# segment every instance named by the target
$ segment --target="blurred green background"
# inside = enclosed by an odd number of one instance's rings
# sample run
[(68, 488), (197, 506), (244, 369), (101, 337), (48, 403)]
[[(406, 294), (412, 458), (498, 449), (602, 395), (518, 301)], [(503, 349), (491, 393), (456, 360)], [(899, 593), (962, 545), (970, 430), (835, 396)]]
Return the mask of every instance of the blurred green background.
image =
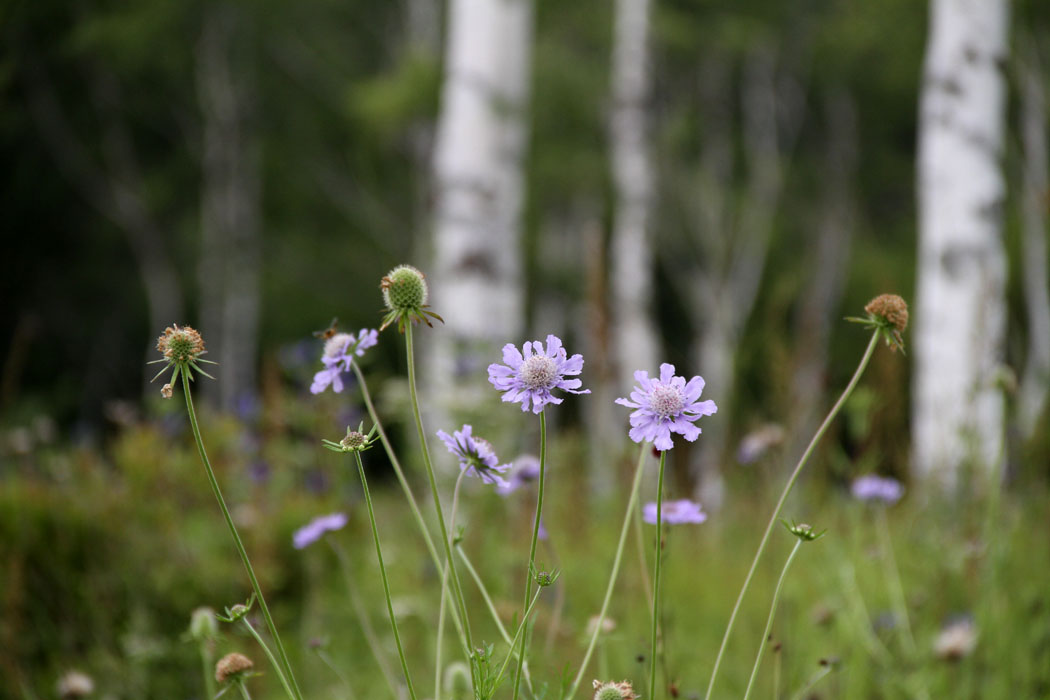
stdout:
[[(318, 449), (363, 416), (356, 390), (313, 398), (307, 391), (321, 349), (311, 334), (337, 315), (343, 329), (377, 326), (380, 276), (402, 261), (428, 269), (435, 190), (431, 163), (444, 69), (443, 2), (66, 2), (11, 0), (0, 5), (0, 156), (3, 160), (0, 322), (0, 698), (50, 698), (62, 673), (76, 667), (94, 677), (97, 698), (202, 698), (196, 647), (184, 637), (193, 608), (243, 602), (249, 590), (210, 494), (178, 402), (163, 403), (145, 362), (163, 323), (201, 323), (219, 259), (257, 275), (258, 322), (235, 396), (203, 386), (205, 438), (310, 697), (365, 697), (384, 687), (347, 602), (338, 562), (321, 542), (300, 553), (291, 547), (291, 532), (318, 514), (345, 509), (352, 522), (340, 533), (378, 629), (387, 638), (360, 492), (346, 459)], [(769, 422), (799, 430), (793, 379), (811, 353), (825, 353), (818, 406), (828, 406), (855, 368), (865, 333), (839, 320), (885, 290), (912, 299), (916, 270), (915, 145), (928, 7), (917, 0), (659, 1), (651, 7), (649, 135), (656, 181), (652, 213), (653, 315), (663, 358), (690, 368), (698, 330), (684, 286), (700, 268), (688, 238), (696, 223), (697, 165), (720, 118), (731, 127), (723, 146), (736, 158), (748, 149), (741, 127), (750, 60), (773, 54), (795, 129), (781, 145), (783, 176), (755, 301), (742, 323), (722, 426), (725, 499), (705, 525), (676, 527), (668, 536), (664, 679), (688, 699), (702, 693), (728, 613), (770, 508), (807, 432), (776, 442), (751, 464), (737, 464), (740, 441)], [(1044, 428), (1027, 441), (1009, 429), (1004, 492), (911, 496), (888, 513), (919, 649), (908, 650), (893, 618), (871, 510), (848, 500), (848, 481), (871, 470), (908, 480), (909, 358), (879, 349), (866, 378), (823, 443), (789, 515), (832, 530), (800, 553), (774, 629), (782, 650), (765, 658), (760, 692), (787, 697), (832, 658), (834, 671), (813, 690), (814, 697), (1050, 697), (1049, 439)], [(589, 314), (613, 316), (603, 254), (616, 205), (608, 142), (613, 13), (610, 2), (535, 0), (520, 247), (525, 337), (557, 332), (586, 343)], [(596, 473), (586, 418), (573, 399), (556, 419), (546, 557), (565, 570), (535, 629), (535, 673), (558, 690), (565, 658), (574, 673), (588, 619), (598, 607), (634, 460), (624, 438)], [(437, 577), (408, 522), (380, 451), (368, 454), (413, 667), (429, 694)], [(517, 606), (530, 509), (527, 494), (505, 499), (478, 487), (464, 505), (466, 546), (508, 620)], [(201, 233), (216, 186), (209, 179), (209, 135), (229, 107), (254, 210), (251, 238), (232, 237), (216, 250)], [(1003, 66), (1010, 85), (1003, 170), (1008, 185), (1003, 232), (1010, 260), (1006, 365), (1023, 365), (1027, 329), (1020, 277), (1018, 50)], [(850, 243), (841, 260), (841, 289), (823, 310), (830, 329), (818, 348), (806, 330), (806, 295), (830, 182), (846, 182)], [(602, 644), (594, 673), (644, 684), (648, 615), (637, 553), (630, 552), (613, 613), (618, 625)], [(424, 483), (413, 453), (400, 339), (388, 329), (364, 362), (369, 381), (421, 494)], [(784, 534), (762, 569), (732, 644), (718, 697), (741, 696), (788, 539)], [(504, 458), (536, 450), (535, 426), (492, 394), (457, 419), (479, 420)], [(1050, 5), (1017, 1), (1011, 7), (1011, 46), (1030, 47), (1050, 66)], [(976, 651), (954, 662), (937, 658), (932, 642), (958, 616), (976, 621)], [(843, 103), (853, 116), (853, 166), (836, 172), (827, 148)], [(747, 210), (747, 166), (729, 176), (728, 201)], [(671, 491), (682, 497), (694, 488), (682, 450)], [(247, 638), (228, 630), (219, 647), (262, 657)], [(323, 638), (350, 688), (320, 660), (308, 642)], [(279, 697), (276, 681), (267, 672), (251, 686), (256, 697)], [(419, 332), (421, 353), (441, 328)], [(497, 640), (479, 613), (480, 637)]]

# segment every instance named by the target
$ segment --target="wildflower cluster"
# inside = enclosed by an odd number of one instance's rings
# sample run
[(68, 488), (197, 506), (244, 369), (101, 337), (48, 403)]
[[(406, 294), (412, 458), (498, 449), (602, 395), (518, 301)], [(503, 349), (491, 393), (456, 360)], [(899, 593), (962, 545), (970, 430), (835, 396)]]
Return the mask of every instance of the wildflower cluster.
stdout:
[(350, 371), (353, 358), (363, 356), (366, 349), (375, 346), (378, 341), (378, 331), (370, 329), (362, 329), (356, 336), (346, 333), (337, 333), (326, 340), (321, 360), (325, 368), (315, 374), (310, 389), (312, 394), (321, 394), (330, 384), (334, 392), (339, 393), (343, 391), (342, 373)]
[(584, 362), (581, 354), (568, 357), (560, 339), (553, 335), (547, 335), (546, 346), (539, 341), (525, 342), (521, 352), (512, 344), (506, 344), (502, 351), (504, 364), (493, 363), (488, 368), (489, 382), (498, 390), (503, 392), (502, 401), (520, 403), (523, 411), (529, 411), (530, 405), (534, 414), (539, 414), (547, 404), (560, 404), (564, 400), (554, 396), (551, 392), (556, 389), (576, 394), (588, 394), (591, 390), (581, 390), (582, 381), (576, 378), (566, 379), (581, 374)]
[(692, 424), (701, 417), (716, 414), (717, 408), (713, 400), (698, 401), (705, 384), (702, 377), (694, 376), (687, 383), (684, 377), (675, 375), (675, 366), (665, 363), (660, 366), (660, 379), (650, 379), (648, 372), (644, 370), (636, 371), (634, 375), (638, 384), (630, 394), (630, 400), (623, 398), (616, 399), (617, 404), (636, 409), (630, 416), (631, 429), (628, 436), (635, 442), (650, 441), (658, 451), (672, 450), (673, 444), (670, 436), (672, 432), (680, 434), (690, 441), (695, 441), (701, 433), (701, 429)]

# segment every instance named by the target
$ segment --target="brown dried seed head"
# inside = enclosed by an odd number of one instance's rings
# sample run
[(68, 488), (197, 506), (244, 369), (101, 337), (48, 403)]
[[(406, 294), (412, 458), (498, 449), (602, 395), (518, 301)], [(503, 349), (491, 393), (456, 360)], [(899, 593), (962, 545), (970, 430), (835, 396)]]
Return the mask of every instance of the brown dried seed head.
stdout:
[(906, 329), (909, 317), (907, 304), (900, 296), (892, 294), (882, 294), (875, 298), (865, 306), (865, 311), (872, 315), (884, 318), (900, 333)]
[(239, 653), (234, 652), (222, 657), (217, 663), (215, 669), (215, 678), (220, 684), (228, 680), (253, 668), (253, 662), (247, 657)]
[(157, 348), (167, 360), (177, 363), (185, 363), (198, 359), (205, 351), (205, 344), (199, 332), (188, 326), (180, 328), (176, 323), (172, 327), (168, 327), (158, 339)]

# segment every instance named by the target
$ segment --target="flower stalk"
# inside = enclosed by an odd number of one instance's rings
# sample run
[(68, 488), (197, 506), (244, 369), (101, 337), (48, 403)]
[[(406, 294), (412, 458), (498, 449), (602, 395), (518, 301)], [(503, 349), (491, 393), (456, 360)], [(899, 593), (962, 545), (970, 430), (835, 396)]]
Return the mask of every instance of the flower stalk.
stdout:
[(808, 445), (787, 482), (768, 522), (749, 570), (733, 608), (712, 671), (711, 677), (704, 697), (710, 700), (719, 668), (744, 597), (750, 585), (775, 523), (779, 517), (784, 504), (805, 465), (808, 461), (817, 444), (841, 409), (845, 402), (852, 393), (868, 365), (880, 338), (885, 332), (882, 327), (875, 327), (864, 354), (848, 385), (827, 415)]
[(632, 514), (636, 507), (642, 478), (644, 471), (645, 458), (649, 449), (648, 444), (643, 444), (640, 449), (631, 490), (624, 517), (611, 571), (602, 605), (594, 625), (590, 640), (579, 669), (568, 691), (562, 697), (566, 699), (574, 697), (583, 678), (601, 632), (602, 624), (606, 616), (619, 571), (631, 521)]
[[(544, 491), (547, 444), (547, 436), (545, 414), (542, 410), (539, 414), (540, 424), (540, 465), (537, 490), (537, 501), (531, 541), (523, 608), (523, 619), (528, 610), (528, 603), (530, 598), (532, 581), (532, 572), (535, 567), (535, 558), (542, 512)], [(517, 700), (524, 661), (526, 654), (526, 640), (528, 636), (527, 631), (522, 637), (521, 649), (515, 674), (513, 694), (513, 699)]]
[(180, 375), (193, 436), (212, 489), (246, 571), (259, 604), (270, 635), (278, 651), (281, 664), (275, 664), (279, 674), (286, 675), (290, 682), (285, 686), (291, 700), (302, 700), (302, 696), (297, 685), (292, 668), (249, 558), (223, 496), (212, 466), (206, 452), (198, 424), (190, 389), (190, 372), (183, 370)]
[(660, 457), (656, 509), (655, 561), (654, 565), (653, 586), (650, 655), (650, 673), (649, 698), (655, 698), (657, 667), (657, 646), (662, 555), (663, 499), (663, 490), (666, 456), (666, 451), (660, 451)]

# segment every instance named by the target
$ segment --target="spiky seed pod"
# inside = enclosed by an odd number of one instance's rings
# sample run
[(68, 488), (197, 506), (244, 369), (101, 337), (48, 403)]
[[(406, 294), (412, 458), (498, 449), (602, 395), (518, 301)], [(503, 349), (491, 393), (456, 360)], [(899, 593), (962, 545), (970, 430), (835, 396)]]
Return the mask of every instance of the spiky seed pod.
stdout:
[(428, 310), (429, 289), (424, 274), (415, 267), (408, 265), (399, 265), (382, 278), (380, 286), (386, 311), (380, 330), (397, 321), (399, 331), (404, 331), (406, 323), (422, 321), (432, 326), (427, 316), (443, 322), (441, 317)]

